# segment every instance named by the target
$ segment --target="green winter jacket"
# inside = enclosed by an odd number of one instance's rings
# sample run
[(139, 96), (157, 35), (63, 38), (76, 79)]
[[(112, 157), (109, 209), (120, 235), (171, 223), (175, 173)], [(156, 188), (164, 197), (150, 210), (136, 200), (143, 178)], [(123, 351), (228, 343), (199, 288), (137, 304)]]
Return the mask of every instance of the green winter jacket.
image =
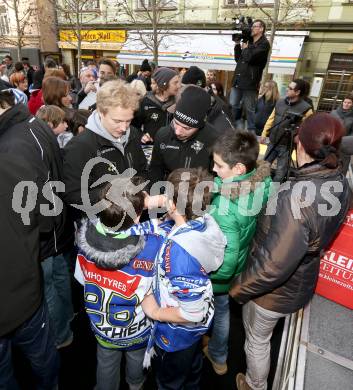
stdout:
[(215, 272), (211, 273), (211, 277), (214, 293), (228, 293), (231, 282), (244, 268), (250, 245), (252, 239), (256, 229), (257, 218), (261, 210), (266, 203), (268, 199), (271, 187), (270, 167), (267, 162), (261, 161), (256, 169), (244, 175), (231, 178), (223, 181), (218, 176), (215, 180), (215, 187), (212, 202), (213, 209), (212, 215), (219, 225), (227, 239), (227, 243), (223, 265)]

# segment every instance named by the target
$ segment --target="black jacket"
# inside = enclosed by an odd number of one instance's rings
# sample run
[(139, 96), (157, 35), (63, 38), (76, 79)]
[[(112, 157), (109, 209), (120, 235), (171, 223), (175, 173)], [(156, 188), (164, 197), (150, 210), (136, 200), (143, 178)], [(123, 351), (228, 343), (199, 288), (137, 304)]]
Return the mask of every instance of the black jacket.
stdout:
[(31, 86), (33, 82), (33, 78), (35, 71), (31, 65), (27, 70), (26, 75), (28, 82), (28, 86)]
[(256, 135), (260, 136), (267, 121), (272, 112), (275, 107), (276, 101), (271, 100), (267, 101), (264, 96), (263, 96), (258, 99), (255, 109), (255, 119)]
[[(312, 110), (310, 104), (303, 99), (301, 99), (295, 102), (291, 102), (287, 97), (283, 99), (279, 99), (276, 103), (274, 111), (274, 118), (272, 126), (269, 137), (272, 144), (276, 144), (278, 141), (280, 145), (288, 145), (288, 138), (285, 133), (287, 128), (289, 128), (293, 122), (291, 113), (287, 118), (288, 112), (292, 113), (296, 113), (303, 116), (307, 115), (312, 114)], [(268, 124), (266, 121), (266, 126)]]
[(342, 105), (335, 110), (332, 111), (331, 114), (332, 115), (340, 120), (343, 124), (346, 130), (346, 136), (349, 136), (353, 135), (353, 110), (345, 111), (342, 109)]
[[(311, 298), (314, 292), (319, 272), (320, 255), (334, 237), (343, 221), (351, 203), (351, 192), (347, 181), (341, 172), (341, 168), (329, 169), (315, 162), (294, 171), (294, 176), (290, 178), (270, 200), (266, 208), (274, 212), (264, 213), (260, 216), (245, 270), (234, 280), (229, 294), (241, 304), (253, 299), (259, 305), (266, 309), (280, 313), (292, 313), (303, 307)], [(299, 208), (301, 194), (308, 188), (308, 181), (315, 191), (315, 196), (311, 205)], [(336, 181), (342, 184), (343, 192), (332, 191), (332, 184), (325, 189), (322, 185), (330, 181)], [(323, 210), (336, 210), (332, 216), (321, 215)], [(336, 202), (333, 208), (333, 196)]]
[(140, 105), (140, 109), (135, 115), (132, 125), (141, 130), (143, 130), (143, 133), (149, 133), (154, 141), (157, 131), (163, 127), (167, 126), (170, 122), (172, 115), (166, 110), (175, 103), (175, 99), (173, 98), (164, 103), (158, 100), (152, 92), (149, 92), (143, 99)]
[(180, 141), (175, 136), (174, 130), (169, 126), (162, 128), (158, 133), (155, 139), (150, 167), (148, 176), (152, 184), (158, 181), (165, 180), (169, 173), (178, 168), (194, 168), (201, 167), (212, 172), (213, 164), (212, 153), (210, 149), (219, 134), (214, 127), (206, 123), (205, 126), (197, 131), (194, 136), (185, 142)]
[(7, 89), (12, 88), (12, 85), (5, 81), (1, 79), (0, 80), (0, 91)]
[(349, 136), (342, 137), (342, 141), (340, 149), (340, 155), (342, 162), (343, 166), (342, 171), (345, 176), (349, 168), (351, 160), (351, 156), (353, 156), (353, 135)]
[(246, 90), (256, 90), (259, 88), (259, 84), (261, 80), (263, 70), (266, 66), (270, 45), (266, 37), (263, 35), (256, 43), (250, 43), (247, 49), (241, 49), (241, 44), (236, 44), (234, 48), (234, 57), (237, 64), (235, 70), (233, 83), (233, 87), (237, 87)]
[(211, 96), (211, 107), (208, 113), (207, 118), (207, 122), (216, 128), (217, 132), (221, 133), (226, 130), (233, 128), (232, 122), (231, 118), (232, 118), (230, 111), (226, 103), (222, 99), (217, 96)]
[[(134, 168), (139, 176), (146, 176), (146, 159), (140, 144), (140, 132), (136, 129), (130, 126), (130, 136), (124, 148), (124, 154), (119, 150), (108, 140), (86, 128), (82, 133), (71, 139), (64, 149), (64, 176), (65, 190), (64, 199), (69, 204), (82, 204), (81, 193), (81, 176), (85, 166), (88, 161), (96, 157), (101, 157), (108, 160), (111, 164), (101, 163), (95, 164), (89, 175), (88, 182), (88, 188), (86, 180), (84, 189), (88, 190), (91, 203), (93, 206), (98, 200), (99, 194), (101, 186), (90, 188), (92, 184), (106, 174), (111, 175), (124, 172), (127, 168)], [(82, 217), (82, 213), (75, 213), (74, 218)]]
[[(55, 187), (48, 186), (47, 182), (52, 181), (62, 181), (62, 159), (58, 143), (54, 134), (50, 128), (42, 121), (31, 115), (27, 108), (19, 103), (1, 115), (0, 130), (0, 152), (8, 156), (9, 161), (15, 156), (21, 156), (26, 162), (26, 166), (31, 166), (33, 171), (36, 172), (37, 178), (38, 195), (37, 202), (42, 208), (46, 205), (51, 210), (53, 210), (53, 199), (57, 210), (60, 210), (60, 203), (64, 207), (58, 216), (45, 216), (41, 212), (39, 216), (41, 249), (40, 257), (42, 260), (50, 256), (61, 253), (69, 249), (73, 244), (73, 225), (67, 220), (66, 215), (67, 211), (65, 205), (56, 197), (60, 195), (56, 193)], [(43, 195), (43, 187), (50, 191)]]
[(40, 305), (42, 298), (41, 271), (39, 257), (40, 224), (38, 218), (38, 204), (28, 215), (28, 224), (24, 224), (19, 213), (14, 211), (12, 201), (15, 186), (21, 181), (28, 181), (39, 182), (38, 173), (28, 161), (19, 155), (10, 155), (0, 152), (0, 175), (1, 179), (0, 190), (0, 215), (1, 219), (0, 230), (0, 244), (1, 250), (0, 265), (1, 269), (0, 276), (0, 292), (1, 296), (0, 305), (0, 337), (14, 330), (33, 315)]

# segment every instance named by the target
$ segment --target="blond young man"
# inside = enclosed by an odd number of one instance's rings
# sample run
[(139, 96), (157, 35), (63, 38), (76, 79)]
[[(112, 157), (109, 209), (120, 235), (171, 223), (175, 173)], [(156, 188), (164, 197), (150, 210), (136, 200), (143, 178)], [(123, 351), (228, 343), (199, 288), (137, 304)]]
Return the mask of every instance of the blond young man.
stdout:
[[(138, 175), (145, 176), (146, 164), (146, 158), (141, 148), (140, 141), (141, 136), (139, 131), (130, 125), (135, 112), (139, 105), (139, 97), (135, 90), (128, 84), (120, 80), (113, 80), (105, 83), (99, 90), (97, 94), (97, 108), (88, 119), (86, 129), (76, 137), (71, 140), (65, 148), (64, 163), (65, 200), (70, 204), (82, 204), (82, 194), (88, 191), (91, 206), (97, 202), (100, 186), (91, 188), (92, 184), (106, 174), (111, 175), (122, 173), (129, 168), (135, 169)], [(86, 165), (90, 160), (97, 157), (103, 158), (108, 161), (94, 164), (85, 183), (85, 187), (81, 193), (81, 176)]]

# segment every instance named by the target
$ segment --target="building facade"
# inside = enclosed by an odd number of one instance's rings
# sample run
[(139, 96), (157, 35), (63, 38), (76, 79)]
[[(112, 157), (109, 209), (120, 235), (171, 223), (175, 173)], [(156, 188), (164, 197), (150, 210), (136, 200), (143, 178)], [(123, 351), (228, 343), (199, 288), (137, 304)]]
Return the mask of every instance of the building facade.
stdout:
[[(29, 57), (33, 64), (39, 64), (42, 58), (49, 54), (59, 59), (58, 45), (61, 50), (60, 59), (76, 70), (79, 66), (78, 51), (82, 61), (104, 57), (116, 59), (130, 71), (145, 58), (153, 61), (153, 39), (157, 37), (160, 41), (158, 61), (160, 65), (183, 67), (196, 65), (204, 69), (216, 69), (221, 80), (229, 88), (235, 63), (233, 57), (232, 29), (236, 18), (242, 15), (265, 20), (271, 27), (271, 19), (266, 15), (272, 15), (275, 0), (258, 0), (256, 5), (253, 0), (76, 0), (68, 2), (44, 0), (0, 0), (0, 58), (9, 53), (16, 61), (18, 56)], [(302, 8), (290, 10), (288, 20), (284, 19), (278, 26), (269, 70), (279, 84), (282, 94), (288, 81), (297, 76), (303, 77), (312, 83), (311, 95), (318, 110), (331, 110), (341, 102), (345, 95), (353, 91), (353, 0), (299, 0), (290, 4), (300, 4)], [(279, 0), (280, 6), (285, 8), (288, 2)], [(281, 9), (279, 19), (287, 10)], [(154, 20), (158, 20), (154, 27), (157, 34), (153, 33)], [(67, 3), (76, 8), (67, 9)], [(21, 23), (16, 23), (16, 13)]]
[(318, 110), (325, 111), (330, 111), (340, 104), (342, 100), (345, 96), (353, 91), (353, 0), (343, 0), (339, 1), (329, 0), (316, 0), (314, 3), (314, 11), (312, 20), (307, 27), (311, 32), (304, 44), (303, 58), (296, 72), (311, 81), (313, 86), (312, 95)]
[[(70, 36), (75, 27), (76, 20), (80, 19), (81, 55), (83, 60), (99, 58), (103, 56), (118, 60), (122, 65), (138, 65), (146, 58), (154, 60), (153, 41), (158, 41), (159, 65), (172, 66), (181, 68), (197, 65), (203, 69), (218, 69), (221, 80), (230, 86), (235, 63), (233, 53), (234, 44), (232, 39), (234, 19), (240, 15), (265, 18), (262, 10), (271, 11), (273, 7), (273, 0), (267, 0), (258, 7), (254, 7), (253, 1), (209, 0), (127, 0), (107, 1), (95, 1), (81, 10), (79, 18), (72, 18), (74, 23), (70, 23), (70, 13), (68, 9), (58, 13), (58, 22), (60, 34), (59, 46), (62, 50), (64, 61), (75, 67), (78, 54), (78, 45), (77, 38), (70, 40), (61, 37)], [(298, 32), (293, 33), (283, 32), (276, 37), (270, 69), (273, 73), (278, 74), (280, 79), (285, 75), (293, 76), (306, 32)], [(94, 35), (95, 29), (107, 35), (119, 35), (122, 39), (104, 43)], [(309, 15), (305, 8), (297, 16), (302, 20)], [(125, 42), (123, 32), (126, 31)], [(72, 17), (75, 12), (71, 12)]]
[(56, 20), (55, 11), (48, 0), (8, 0), (5, 2), (0, 0), (0, 60), (7, 54), (11, 55), (15, 61), (19, 60), (23, 57), (28, 57), (33, 65), (39, 65), (44, 57), (49, 54), (59, 58), (59, 52), (57, 44), (57, 36), (55, 18)]

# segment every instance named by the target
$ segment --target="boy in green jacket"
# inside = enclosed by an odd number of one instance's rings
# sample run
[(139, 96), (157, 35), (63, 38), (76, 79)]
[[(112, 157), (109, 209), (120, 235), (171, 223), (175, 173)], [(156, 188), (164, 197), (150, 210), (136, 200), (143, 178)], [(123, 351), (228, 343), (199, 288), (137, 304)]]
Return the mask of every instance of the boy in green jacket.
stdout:
[(212, 335), (206, 347), (202, 350), (211, 363), (215, 372), (219, 375), (227, 373), (227, 364), (229, 329), (229, 297), (228, 293), (231, 282), (244, 268), (251, 241), (256, 229), (257, 216), (267, 201), (271, 185), (270, 168), (269, 164), (263, 161), (258, 163), (259, 145), (254, 134), (250, 132), (232, 130), (221, 135), (215, 143), (213, 147), (214, 170), (217, 174), (212, 204), (213, 208), (212, 215), (227, 238), (227, 243), (223, 265), (215, 272), (210, 275), (214, 292), (215, 304), (215, 311)]

